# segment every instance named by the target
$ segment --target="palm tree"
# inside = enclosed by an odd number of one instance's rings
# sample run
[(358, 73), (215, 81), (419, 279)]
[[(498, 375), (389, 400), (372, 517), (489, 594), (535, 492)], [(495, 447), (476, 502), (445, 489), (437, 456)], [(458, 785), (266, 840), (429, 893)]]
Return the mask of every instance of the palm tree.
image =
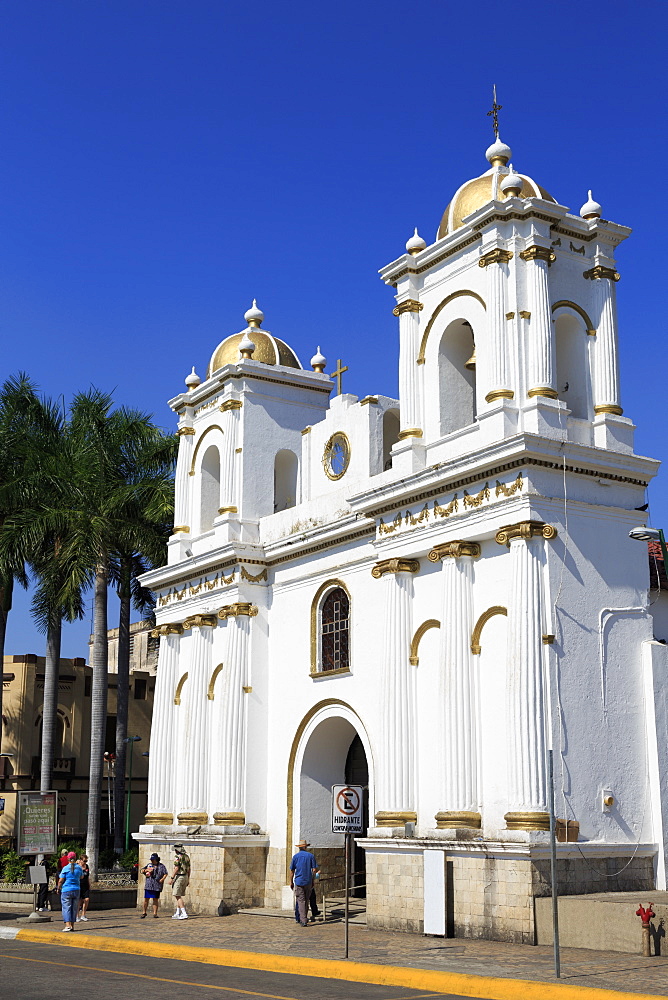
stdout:
[(173, 512), (172, 464), (176, 440), (155, 427), (147, 415), (121, 407), (112, 411), (112, 397), (96, 390), (76, 395), (72, 405), (71, 422), (73, 437), (81, 443), (81, 453), (85, 458), (78, 470), (85, 493), (81, 509), (75, 515), (79, 528), (69, 543), (71, 560), (78, 558), (93, 580), (94, 596), (93, 648), (92, 653), (93, 680), (91, 696), (91, 748), (89, 782), (88, 825), (86, 846), (92, 877), (96, 876), (99, 844), (101, 791), (107, 702), (108, 647), (107, 630), (107, 596), (114, 553), (140, 553), (145, 542), (145, 523), (160, 525), (171, 520)]

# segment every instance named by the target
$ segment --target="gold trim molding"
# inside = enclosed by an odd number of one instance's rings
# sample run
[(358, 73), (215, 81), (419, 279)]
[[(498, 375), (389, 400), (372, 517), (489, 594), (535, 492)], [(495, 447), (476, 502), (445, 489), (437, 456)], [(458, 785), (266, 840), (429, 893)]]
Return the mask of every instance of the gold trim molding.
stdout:
[(417, 819), (417, 813), (412, 811), (380, 811), (375, 814), (375, 823), (376, 827), (396, 827), (403, 826), (408, 822), (416, 823)]
[(551, 308), (551, 312), (553, 313), (560, 308), (567, 308), (571, 309), (579, 315), (584, 321), (588, 335), (596, 335), (596, 330), (590, 317), (584, 309), (576, 303), (571, 300), (558, 300)]
[(174, 817), (172, 813), (147, 813), (143, 822), (147, 825), (172, 825)]
[(183, 623), (183, 630), (189, 630), (195, 627), (201, 628), (206, 627), (215, 627), (217, 623), (216, 616), (215, 614), (198, 614), (185, 619)]
[(218, 509), (218, 514), (221, 515), (227, 513), (238, 513), (238, 508), (232, 505), (230, 506), (226, 506)]
[(558, 534), (557, 529), (553, 526), (537, 520), (530, 520), (506, 526), (497, 531), (495, 539), (498, 544), (504, 544), (509, 547), (512, 539), (519, 538), (527, 541), (533, 537), (541, 536), (548, 540), (554, 539)]
[(466, 289), (462, 289), (451, 293), (436, 307), (429, 320), (423, 334), (416, 362), (418, 364), (424, 364), (426, 347), (429, 335), (436, 319), (440, 313), (450, 302), (459, 297), (471, 297), (481, 304), (484, 310), (486, 310), (486, 304), (482, 297), (475, 292)]
[(360, 400), (359, 403), (360, 406), (371, 404), (377, 404), (379, 401), (378, 397), (376, 396), (369, 395)]
[(411, 437), (422, 438), (423, 434), (422, 429), (418, 428), (409, 428), (400, 432), (398, 436), (398, 440), (401, 441)]
[(613, 268), (601, 265), (597, 265), (582, 273), (583, 277), (588, 280), (607, 279), (616, 282), (620, 280), (620, 274)]
[(409, 661), (412, 666), (419, 666), (419, 661), (418, 652), (420, 643), (426, 632), (434, 628), (440, 628), (440, 621), (433, 619), (428, 619), (419, 626), (414, 635), (411, 642), (410, 649)]
[(194, 428), (189, 426), (179, 428), (176, 432), (176, 436), (194, 436), (195, 432)]
[[(332, 481), (336, 481), (342, 478), (348, 470), (351, 458), (351, 447), (349, 439), (345, 433), (340, 430), (331, 435), (325, 446), (322, 459), (323, 469), (327, 478)], [(331, 451), (337, 439), (343, 440), (345, 451), (345, 463), (343, 469), (340, 473), (335, 473), (330, 469)]]
[(511, 830), (545, 831), (549, 829), (549, 813), (543, 812), (507, 812), (504, 817), (506, 824), (506, 829)]
[(479, 812), (465, 811), (439, 811), (435, 817), (437, 829), (451, 829), (458, 828), (481, 829), (481, 816)]
[(404, 572), (411, 573), (417, 573), (420, 565), (418, 559), (406, 559), (394, 558), (381, 561), (376, 564), (371, 571), (372, 576), (376, 579), (380, 579), (385, 574), (396, 574)]
[(499, 389), (490, 391), (485, 397), (486, 402), (491, 403), (499, 399), (505, 398), (510, 399), (514, 399), (514, 391), (510, 389)]
[(224, 433), (221, 427), (215, 423), (206, 428), (196, 443), (191, 462), (189, 474), (191, 476), (195, 476), (195, 464), (201, 445), (203, 441), (209, 433), (215, 430), (219, 431), (221, 435)]
[(480, 615), (473, 629), (471, 636), (470, 648), (473, 655), (479, 655), (481, 652), (481, 646), (480, 641), (482, 632), (484, 627), (491, 618), (498, 615), (507, 616), (507, 608), (504, 606), (492, 606)]
[(481, 256), (478, 261), (478, 266), (484, 268), (492, 264), (500, 264), (509, 262), (514, 256), (512, 252), (501, 248), (496, 248)]
[(214, 692), (215, 684), (216, 680), (223, 669), (225, 664), (221, 663), (215, 667), (213, 672), (208, 686), (207, 695), (207, 700), (214, 701)]
[(182, 676), (179, 681), (176, 688), (173, 701), (174, 705), (177, 706), (181, 704), (181, 694), (184, 686), (188, 678), (188, 672), (186, 671)]
[(242, 407), (242, 403), (240, 400), (232, 399), (228, 399), (221, 404), (219, 408), (220, 411), (223, 412), (231, 411), (240, 409)]
[(538, 397), (544, 397), (552, 399), (558, 399), (558, 391), (550, 387), (537, 387), (529, 390), (528, 389), (527, 396), (531, 398)]
[(190, 527), (187, 525), (180, 525), (178, 526), (174, 526), (172, 530), (172, 534), (183, 533), (190, 533)]
[(621, 406), (613, 404), (600, 404), (594, 406), (594, 410), (595, 414), (610, 414), (619, 416), (623, 415), (623, 410)]
[(179, 635), (183, 633), (183, 626), (178, 623), (166, 623), (157, 627), (150, 631), (150, 637), (153, 638), (163, 637), (174, 634)]
[(438, 562), (448, 557), (459, 558), (463, 556), (468, 556), (474, 558), (479, 558), (481, 551), (480, 543), (472, 541), (455, 540), (434, 546), (428, 554), (428, 560), (433, 563)]
[(423, 310), (425, 304), (413, 299), (407, 299), (396, 306), (393, 310), (393, 315), (397, 317), (407, 312), (418, 313)]
[(204, 825), (208, 823), (208, 814), (203, 812), (184, 812), (177, 815), (178, 824), (183, 825)]
[[(352, 617), (352, 601), (350, 591), (344, 582), (338, 579), (329, 579), (318, 588), (312, 600), (310, 612), (310, 677), (318, 677), (332, 675), (334, 671), (319, 671), (318, 666), (318, 610), (325, 596), (329, 591), (340, 588), (346, 593), (349, 603), (349, 633), (350, 631), (350, 621)], [(349, 673), (349, 667), (344, 671)]]
[(245, 826), (245, 814), (241, 812), (215, 812), (213, 815), (214, 826)]
[(258, 607), (248, 602), (238, 602), (221, 607), (216, 616), (221, 620), (225, 620), (231, 617), (242, 616), (255, 617), (258, 613)]
[(505, 318), (508, 320), (511, 320), (515, 318), (515, 312), (511, 311), (505, 314)]
[(542, 634), (542, 643), (545, 645), (549, 645), (554, 644), (556, 636), (553, 634)]
[(518, 314), (520, 318), (525, 319), (530, 319), (532, 313), (528, 310), (521, 310)]
[(550, 266), (556, 259), (556, 254), (552, 249), (535, 244), (522, 250), (519, 255), (522, 260), (527, 261), (540, 261), (545, 262)]

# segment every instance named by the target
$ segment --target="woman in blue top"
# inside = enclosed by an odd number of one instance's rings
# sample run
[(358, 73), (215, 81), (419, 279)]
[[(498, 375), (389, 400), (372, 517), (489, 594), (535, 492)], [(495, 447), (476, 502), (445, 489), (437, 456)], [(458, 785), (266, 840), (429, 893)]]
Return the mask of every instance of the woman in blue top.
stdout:
[(64, 926), (63, 931), (73, 931), (73, 925), (77, 916), (80, 892), (80, 884), (84, 873), (82, 868), (76, 863), (76, 852), (69, 852), (67, 856), (67, 862), (61, 870), (57, 888), (61, 895), (61, 901)]

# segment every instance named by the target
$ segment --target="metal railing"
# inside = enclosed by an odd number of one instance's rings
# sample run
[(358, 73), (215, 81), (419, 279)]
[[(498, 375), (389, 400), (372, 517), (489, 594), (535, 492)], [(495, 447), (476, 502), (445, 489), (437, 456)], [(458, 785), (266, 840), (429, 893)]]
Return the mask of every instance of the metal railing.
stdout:
[[(321, 906), (321, 921), (326, 922), (329, 908), (329, 917), (333, 916), (336, 904), (343, 908), (345, 901), (345, 887), (335, 888), (325, 888), (325, 883), (337, 882), (343, 882), (346, 876), (342, 875), (331, 876), (318, 880), (323, 887)], [(351, 872), (351, 884), (348, 889), (349, 905), (354, 907), (353, 916), (366, 911), (366, 898), (354, 895), (360, 889), (366, 890), (366, 883), (354, 883), (355, 878), (360, 876), (365, 879), (365, 871)]]

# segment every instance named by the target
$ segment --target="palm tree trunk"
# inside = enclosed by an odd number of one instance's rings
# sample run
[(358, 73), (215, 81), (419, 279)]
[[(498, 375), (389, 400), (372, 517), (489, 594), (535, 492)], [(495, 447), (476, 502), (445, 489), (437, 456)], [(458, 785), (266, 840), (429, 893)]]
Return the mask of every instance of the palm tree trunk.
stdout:
[(42, 720), (40, 791), (51, 791), (53, 761), (54, 757), (58, 693), (59, 665), (61, 646), (62, 620), (58, 617), (50, 623), (47, 632)]
[(118, 636), (117, 699), (115, 782), (114, 788), (116, 821), (114, 836), (114, 850), (120, 854), (124, 849), (124, 821), (126, 753), (128, 746), (125, 742), (128, 728), (130, 634), (131, 597), (130, 584), (130, 564), (123, 558), (121, 564), (121, 576), (119, 589), (120, 607)]
[(106, 558), (102, 558), (97, 566), (94, 587), (93, 672), (91, 706), (91, 737), (89, 783), (88, 820), (86, 847), (92, 882), (97, 880), (100, 828), (101, 800), (106, 727), (108, 674), (107, 606), (108, 570)]
[(11, 606), (13, 580), (9, 577), (0, 588), (0, 701), (0, 753), (2, 750), (2, 743), (4, 727), (3, 706), (3, 689), (2, 674), (4, 671), (4, 658), (5, 642), (7, 622), (7, 616)]

